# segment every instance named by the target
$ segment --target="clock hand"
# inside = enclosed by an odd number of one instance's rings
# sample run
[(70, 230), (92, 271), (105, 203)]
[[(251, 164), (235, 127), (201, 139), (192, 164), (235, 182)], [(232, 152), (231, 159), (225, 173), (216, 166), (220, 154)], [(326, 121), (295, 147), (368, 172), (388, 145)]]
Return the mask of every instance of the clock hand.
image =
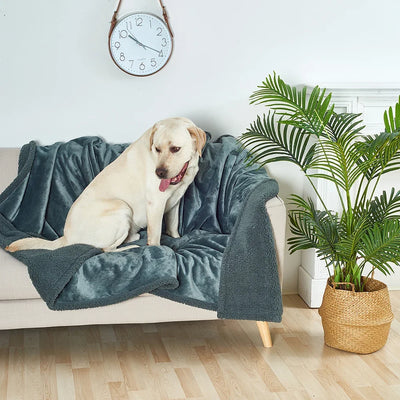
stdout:
[(133, 40), (139, 45), (145, 49), (150, 49), (160, 54), (161, 50), (158, 50), (151, 47), (142, 43), (136, 38), (134, 36), (131, 32), (128, 31), (128, 36)]
[(156, 52), (159, 54), (161, 51), (162, 50), (157, 50), (149, 46), (145, 45), (143, 45), (143, 46)]
[(128, 36), (130, 38), (136, 42), (137, 44), (145, 49), (146, 49), (147, 46), (146, 46), (136, 39), (133, 35), (129, 33)]

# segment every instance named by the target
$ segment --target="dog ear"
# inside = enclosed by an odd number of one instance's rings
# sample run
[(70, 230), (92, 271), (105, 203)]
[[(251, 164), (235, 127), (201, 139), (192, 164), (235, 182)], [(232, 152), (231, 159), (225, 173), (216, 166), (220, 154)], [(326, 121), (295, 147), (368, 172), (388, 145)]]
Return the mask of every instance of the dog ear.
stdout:
[(193, 127), (188, 128), (188, 130), (191, 136), (195, 139), (196, 143), (196, 149), (200, 156), (201, 158), (202, 154), (202, 150), (205, 145), (207, 137), (206, 138), (206, 133), (201, 129), (196, 126), (191, 126)]
[(153, 142), (154, 138), (154, 134), (155, 134), (157, 128), (156, 124), (154, 124), (151, 130), (149, 144), (150, 142), (150, 151), (152, 151)]

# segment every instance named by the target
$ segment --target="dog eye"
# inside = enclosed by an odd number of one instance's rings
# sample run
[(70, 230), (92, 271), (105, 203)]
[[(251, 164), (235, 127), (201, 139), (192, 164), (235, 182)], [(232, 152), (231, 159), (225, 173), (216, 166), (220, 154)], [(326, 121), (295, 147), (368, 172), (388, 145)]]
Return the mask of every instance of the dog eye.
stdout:
[(176, 152), (180, 151), (181, 148), (179, 147), (171, 147), (170, 150), (172, 153), (178, 153)]
[(160, 153), (162, 151), (160, 149), (156, 147), (155, 149), (157, 153)]

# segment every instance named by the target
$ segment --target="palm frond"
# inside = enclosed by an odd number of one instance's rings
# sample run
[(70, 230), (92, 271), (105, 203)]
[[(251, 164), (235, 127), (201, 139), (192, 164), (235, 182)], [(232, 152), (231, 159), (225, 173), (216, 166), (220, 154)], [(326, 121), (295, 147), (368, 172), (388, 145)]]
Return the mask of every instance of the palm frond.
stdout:
[[(353, 225), (351, 233), (346, 233), (344, 228), (340, 234), (340, 238), (336, 246), (336, 247), (341, 259), (347, 263), (344, 263), (349, 265), (356, 264), (357, 256), (359, 249), (360, 242), (362, 238), (365, 234), (367, 230), (371, 227), (369, 216), (365, 213), (364, 215), (358, 217)], [(347, 226), (346, 216), (342, 214), (341, 226)]]
[(375, 135), (370, 135), (364, 136), (360, 142), (356, 143), (357, 150), (359, 154), (359, 164), (363, 170), (365, 175), (368, 180), (372, 180), (384, 174), (391, 172), (400, 168), (400, 131), (395, 133), (385, 132)]
[(393, 187), (388, 197), (386, 191), (383, 191), (382, 195), (376, 197), (367, 205), (368, 213), (370, 220), (374, 223), (382, 223), (388, 219), (393, 219), (400, 220), (400, 190), (396, 192)]
[(342, 114), (333, 113), (327, 125), (326, 130), (329, 136), (332, 141), (336, 141), (344, 134), (351, 132), (354, 137), (366, 127), (361, 125), (363, 121), (359, 118), (362, 114), (346, 113), (340, 113)]
[(262, 119), (258, 116), (257, 120), (251, 124), (247, 131), (239, 139), (243, 146), (251, 150), (252, 156), (247, 160), (252, 164), (257, 162), (264, 166), (268, 163), (279, 161), (288, 161), (297, 165), (304, 171), (306, 171), (314, 155), (315, 145), (310, 142), (310, 135), (306, 132), (300, 129), (280, 124), (275, 122), (274, 114), (264, 115)]
[(250, 97), (250, 104), (264, 104), (268, 106), (279, 114), (286, 117), (279, 122), (291, 125), (303, 130), (307, 130), (310, 134), (314, 134), (318, 137), (324, 134), (325, 128), (331, 117), (334, 111), (334, 107), (331, 103), (331, 94), (326, 94), (326, 89), (320, 89), (318, 86), (313, 89), (309, 96), (305, 86), (301, 91), (287, 84), (275, 73), (273, 75), (269, 75), (266, 79)]
[(384, 116), (385, 132), (391, 133), (398, 132), (400, 131), (400, 95), (399, 97), (399, 101), (395, 104), (394, 112), (392, 107), (388, 107), (390, 108), (384, 112)]
[(400, 266), (400, 221), (396, 219), (388, 219), (380, 223), (375, 223), (371, 228), (366, 231), (364, 236), (360, 239), (360, 246), (359, 253), (363, 260), (363, 263), (361, 267), (369, 263), (380, 271), (386, 275), (393, 272), (392, 263)]
[(325, 260), (329, 264), (336, 260), (336, 244), (339, 240), (339, 219), (337, 213), (317, 210), (314, 203), (310, 198), (306, 200), (296, 195), (290, 196), (290, 205), (297, 207), (289, 211), (289, 217), (291, 233), (296, 235), (288, 239), (289, 249), (291, 253), (298, 250), (302, 250), (310, 248), (315, 248), (319, 257)]
[(352, 187), (363, 174), (364, 170), (359, 161), (360, 156), (355, 141), (358, 135), (353, 131), (346, 131), (337, 136), (334, 141), (321, 137), (315, 151), (316, 155), (309, 167), (316, 171), (307, 175), (317, 178), (327, 179), (335, 183), (346, 192), (350, 191)]
[(319, 241), (315, 231), (314, 225), (308, 220), (310, 219), (305, 218), (302, 212), (290, 210), (289, 213), (290, 229), (293, 236), (288, 239), (289, 251), (292, 255), (292, 253), (299, 250), (304, 250), (314, 248), (318, 248)]

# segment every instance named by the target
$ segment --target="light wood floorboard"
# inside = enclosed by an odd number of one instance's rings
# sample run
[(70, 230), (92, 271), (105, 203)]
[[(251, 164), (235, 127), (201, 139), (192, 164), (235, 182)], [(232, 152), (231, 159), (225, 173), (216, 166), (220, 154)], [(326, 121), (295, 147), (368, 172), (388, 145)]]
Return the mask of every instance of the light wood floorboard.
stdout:
[(324, 345), (322, 325), (317, 310), (310, 310), (297, 295), (284, 296), (284, 315), (282, 323), (269, 323), (274, 347), (264, 348), (255, 321), (236, 321), (226, 320), (151, 324), (92, 326), (0, 331), (0, 400), (71, 400), (75, 399), (92, 400), (238, 400), (299, 400), (303, 399), (340, 400), (400, 399), (400, 291), (392, 291), (390, 295), (395, 316), (386, 346), (378, 352), (368, 355), (356, 355), (332, 349)]

